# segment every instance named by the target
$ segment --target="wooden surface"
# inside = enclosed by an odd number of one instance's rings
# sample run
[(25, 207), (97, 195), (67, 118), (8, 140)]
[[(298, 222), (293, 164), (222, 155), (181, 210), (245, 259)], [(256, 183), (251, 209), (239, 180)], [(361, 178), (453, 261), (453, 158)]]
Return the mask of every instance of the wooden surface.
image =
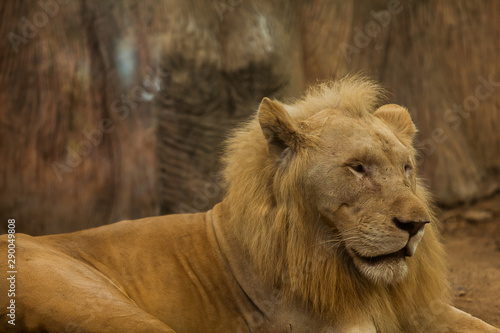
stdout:
[(493, 1), (388, 2), (384, 1), (357, 1), (349, 2), (318, 0), (305, 3), (294, 1), (279, 2), (226, 0), (216, 1), (143, 1), (129, 0), (106, 2), (74, 0), (48, 9), (33, 1), (4, 1), (0, 3), (0, 173), (0, 215), (2, 219), (17, 218), (18, 232), (41, 234), (72, 231), (125, 219), (170, 212), (205, 210), (221, 198), (222, 190), (217, 181), (218, 158), (223, 140), (231, 128), (251, 115), (264, 95), (287, 99), (301, 94), (307, 84), (361, 70), (384, 84), (390, 92), (389, 101), (403, 104), (409, 108), (420, 131), (419, 140), (422, 173), (438, 200), (445, 205), (473, 201), (498, 189), (500, 171), (500, 65), (498, 58), (500, 47), (500, 3)]

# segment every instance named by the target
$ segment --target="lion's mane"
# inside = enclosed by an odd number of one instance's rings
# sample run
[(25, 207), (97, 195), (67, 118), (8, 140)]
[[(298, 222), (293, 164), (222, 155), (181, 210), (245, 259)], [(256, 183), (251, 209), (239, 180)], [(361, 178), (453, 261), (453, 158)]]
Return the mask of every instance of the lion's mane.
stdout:
[[(420, 319), (438, 316), (442, 305), (448, 302), (449, 288), (447, 284), (444, 251), (438, 239), (438, 227), (436, 219), (428, 227), (415, 255), (408, 259), (408, 276), (401, 282), (389, 286), (373, 284), (360, 275), (352, 263), (340, 239), (328, 246), (324, 245), (336, 235), (326, 232), (318, 217), (308, 208), (303, 189), (304, 163), (314, 151), (314, 139), (303, 143), (303, 149), (298, 150), (295, 157), (282, 163), (277, 163), (269, 155), (265, 138), (256, 117), (234, 132), (228, 141), (225, 154), (223, 175), (226, 187), (225, 210), (232, 233), (244, 246), (252, 258), (262, 277), (279, 289), (286, 299), (302, 301), (310, 309), (329, 319), (342, 318), (355, 318), (370, 313), (378, 330), (385, 332), (412, 330), (419, 325)], [(358, 77), (348, 77), (336, 83), (325, 83), (312, 88), (304, 98), (286, 107), (293, 119), (304, 120), (327, 108), (337, 108), (350, 117), (362, 117), (368, 113), (372, 113), (383, 95), (382, 89), (372, 81)], [(431, 210), (428, 193), (419, 179), (416, 193)]]

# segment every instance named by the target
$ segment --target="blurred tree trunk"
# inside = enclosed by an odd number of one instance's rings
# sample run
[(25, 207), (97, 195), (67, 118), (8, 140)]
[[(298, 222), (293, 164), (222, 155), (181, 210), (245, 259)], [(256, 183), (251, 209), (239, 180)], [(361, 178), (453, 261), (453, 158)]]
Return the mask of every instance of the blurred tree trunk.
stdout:
[(151, 70), (147, 53), (142, 52), (143, 39), (133, 11), (125, 7), (125, 2), (46, 1), (44, 6), (32, 1), (5, 1), (0, 4), (1, 22), (0, 35), (8, 37), (1, 40), (0, 65), (0, 125), (0, 149), (2, 157), (0, 190), (2, 197), (0, 208), (2, 218), (16, 218), (18, 231), (39, 234), (70, 231), (100, 225), (121, 219), (151, 215), (157, 212), (154, 185), (154, 133), (150, 104), (141, 96), (127, 97), (143, 86), (143, 81)]
[(67, 0), (23, 1), (0, 1), (0, 116), (0, 194), (0, 214), (2, 219), (17, 218), (19, 232), (42, 234), (75, 230), (124, 219), (156, 214), (160, 205), (163, 212), (179, 212), (208, 209), (223, 196), (216, 177), (223, 140), (231, 128), (254, 113), (261, 98), (268, 95), (286, 99), (300, 95), (306, 84), (362, 70), (382, 82), (391, 92), (390, 101), (408, 106), (420, 131), (418, 141), (422, 173), (440, 203), (453, 204), (475, 200), (498, 190), (500, 179), (500, 71), (497, 59), (500, 49), (500, 3), (492, 1), (345, 1), (316, 0), (307, 2), (247, 0), (181, 1), (125, 0), (109, 2)]
[(496, 18), (500, 13), (500, 3), (493, 1), (370, 1), (358, 1), (332, 5), (331, 1), (319, 0), (307, 8), (303, 17), (303, 27), (306, 55), (305, 71), (310, 82), (318, 78), (339, 77), (346, 73), (363, 70), (382, 82), (392, 93), (391, 100), (408, 107), (420, 131), (417, 145), (420, 151), (421, 172), (440, 203), (451, 205), (461, 202), (469, 202), (489, 195), (500, 188), (500, 64), (497, 59), (500, 52), (500, 22)]

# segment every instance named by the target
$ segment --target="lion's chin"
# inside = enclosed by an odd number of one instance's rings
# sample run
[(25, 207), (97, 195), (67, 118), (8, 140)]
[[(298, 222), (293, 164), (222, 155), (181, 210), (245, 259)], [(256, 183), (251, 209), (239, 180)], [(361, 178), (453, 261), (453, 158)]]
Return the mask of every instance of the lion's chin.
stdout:
[(376, 284), (385, 284), (387, 285), (399, 282), (407, 276), (408, 270), (404, 249), (390, 254), (374, 257), (363, 257), (351, 249), (349, 252), (357, 269), (369, 280)]

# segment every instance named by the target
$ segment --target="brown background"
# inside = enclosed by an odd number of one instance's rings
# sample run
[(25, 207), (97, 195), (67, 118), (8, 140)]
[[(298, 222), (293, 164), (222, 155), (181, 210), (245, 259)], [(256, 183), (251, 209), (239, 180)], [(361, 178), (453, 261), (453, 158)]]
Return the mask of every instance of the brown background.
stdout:
[[(439, 204), (467, 211), (469, 204), (491, 196), (500, 186), (500, 61), (500, 1), (348, 1), (172, 0), (166, 1), (140, 0), (103, 1), (47, 0), (44, 6), (35, 1), (0, 1), (0, 218), (16, 218), (18, 231), (35, 235), (78, 230), (124, 219), (160, 214), (208, 209), (223, 196), (217, 181), (218, 160), (223, 140), (230, 129), (253, 113), (262, 97), (269, 96), (287, 100), (301, 95), (308, 84), (361, 71), (383, 83), (390, 93), (389, 101), (407, 105), (418, 127), (421, 171)], [(453, 249), (450, 261), (459, 280), (466, 285), (484, 286), (484, 294), (473, 295), (480, 306), (472, 310), (499, 324), (495, 293), (499, 284), (498, 247), (492, 246), (500, 239), (496, 207), (500, 200), (497, 196), (489, 201), (489, 226), (474, 222), (445, 222), (447, 245)], [(481, 257), (492, 272), (475, 281), (482, 264), (464, 266), (462, 256), (473, 262)], [(0, 231), (5, 233), (6, 223), (1, 223)]]
[[(165, 213), (207, 209), (220, 199), (222, 191), (215, 185), (221, 143), (228, 130), (253, 113), (258, 102), (265, 95), (285, 98), (300, 95), (307, 84), (361, 70), (384, 84), (392, 94), (391, 100), (409, 107), (420, 130), (421, 171), (439, 202), (450, 205), (488, 196), (498, 188), (500, 159), (499, 106), (500, 73), (499, 69), (500, 3), (493, 1), (351, 1), (312, 1), (307, 3), (284, 1), (117, 1), (111, 2), (55, 0), (46, 2), (45, 8), (32, 1), (3, 1), (0, 5), (0, 85), (0, 168), (1, 216), (18, 218), (20, 231), (37, 234), (71, 231), (129, 218)], [(480, 86), (489, 78), (498, 84), (488, 87)], [(105, 134), (101, 128), (103, 119), (108, 130)], [(457, 105), (462, 107), (463, 112), (455, 112)]]

